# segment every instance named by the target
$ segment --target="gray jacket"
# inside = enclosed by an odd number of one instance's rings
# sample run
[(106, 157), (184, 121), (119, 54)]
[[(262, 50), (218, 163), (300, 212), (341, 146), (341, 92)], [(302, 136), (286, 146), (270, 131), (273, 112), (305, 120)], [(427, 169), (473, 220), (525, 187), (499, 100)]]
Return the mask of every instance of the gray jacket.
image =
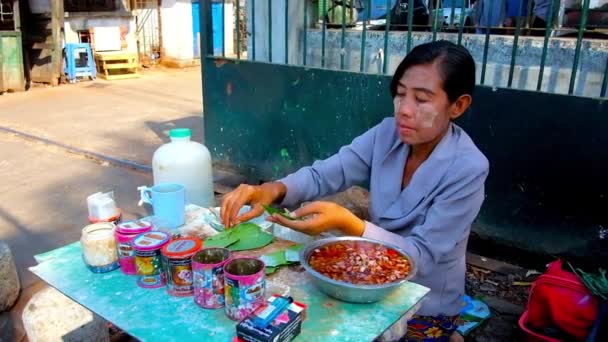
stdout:
[(396, 244), (405, 250), (417, 265), (418, 271), (413, 281), (430, 288), (431, 292), (423, 304), (419, 315), (456, 315), (461, 310), (465, 279), (465, 254), (471, 224), (476, 217), (484, 199), (484, 184), (489, 168), (488, 161), (465, 132), (454, 123), (429, 157), (416, 171), (407, 187), (401, 191), (402, 175), (410, 146), (402, 142), (398, 135), (394, 118), (386, 118), (379, 124), (353, 140), (350, 145), (342, 147), (338, 153), (325, 160), (315, 162), (312, 166), (303, 168), (281, 180), (288, 188), (283, 205), (290, 206), (344, 190), (354, 185), (369, 181), (370, 187), (370, 204), (369, 211), (371, 222), (366, 222), (366, 228), (363, 236)]

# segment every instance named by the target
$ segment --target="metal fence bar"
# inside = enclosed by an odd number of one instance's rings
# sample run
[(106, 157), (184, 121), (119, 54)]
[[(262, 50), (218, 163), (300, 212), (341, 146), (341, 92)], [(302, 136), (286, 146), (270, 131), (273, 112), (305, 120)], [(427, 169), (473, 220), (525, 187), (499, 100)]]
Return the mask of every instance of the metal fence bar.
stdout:
[(326, 33), (327, 15), (326, 17), (327, 9), (327, 1), (323, 0), (323, 4), (322, 9), (323, 7), (322, 16), (323, 14), (322, 25), (322, 37), (321, 58), (321, 67), (325, 67), (325, 61), (326, 37)]
[(605, 68), (603, 81), (600, 95), (601, 97), (605, 97), (607, 88), (608, 86), (608, 60), (607, 58), (606, 64), (606, 68)]
[(268, 0), (268, 47), (269, 45), (268, 52), (269, 62), (272, 62), (272, 0)]
[(458, 38), (458, 45), (462, 45), (462, 41), (464, 26), (465, 21), (464, 20), (465, 14), (464, 16), (465, 5), (466, 7), (465, 2), (467, 0), (462, 0), (462, 5), (461, 10), (459, 27)]
[(539, 75), (536, 91), (540, 91), (542, 87), (544, 69), (547, 55), (549, 39), (551, 34), (551, 29), (553, 21), (553, 16), (555, 8), (554, 9), (555, 2), (561, 0), (551, 0), (546, 24), (544, 41), (540, 64)]
[(413, 21), (413, 0), (409, 0), (408, 3), (408, 26), (407, 47), (407, 52), (408, 54), (411, 50), (412, 46), (412, 41)]
[(284, 38), (285, 44), (285, 54), (284, 63), (288, 65), (289, 48), (288, 43), (289, 45), (289, 31), (288, 27), (289, 7), (289, 0), (285, 0), (285, 11), (284, 15), (285, 15), (284, 21), (285, 27), (284, 32), (285, 30), (285, 40)]
[(371, 15), (371, 0), (367, 0), (367, 4), (366, 8), (367, 12), (367, 21), (363, 22), (362, 34), (361, 43), (361, 47), (360, 66), (360, 72), (364, 72), (365, 62), (365, 47), (367, 31), (367, 22), (370, 19)]
[(519, 0), (519, 4), (517, 13), (518, 15), (516, 19), (516, 27), (512, 51), (511, 62), (510, 66), (507, 86), (512, 88), (512, 84), (515, 66), (517, 56), (518, 48), (518, 42), (521, 31), (522, 14), (523, 0)]
[[(453, 28), (454, 24), (455, 8), (455, 1), (452, 1), (451, 6), (450, 20), (449, 25), (450, 28)], [(464, 10), (464, 9), (465, 8), (461, 9)]]
[(251, 49), (252, 53), (252, 60), (254, 61), (256, 60), (256, 56), (255, 52), (256, 47), (255, 24), (255, 8), (256, 8), (255, 4), (255, 0), (250, 0), (251, 2), (251, 26), (252, 34), (251, 32), (252, 38), (252, 45)]
[(343, 70), (345, 65), (345, 46), (346, 24), (346, 4), (344, 1), (342, 8), (342, 15), (341, 36), (341, 40), (340, 61), (340, 69)]
[(308, 19), (308, 0), (304, 0), (304, 8), (303, 29), (303, 65), (306, 66), (307, 62), (307, 39)]
[(491, 28), (490, 24), (492, 17), (492, 6), (489, 7), (488, 16), (488, 22), (487, 22), (485, 27), (486, 33), (485, 39), (483, 56), (482, 69), (480, 83), (483, 85), (485, 82), (486, 67), (488, 58), (488, 54), (490, 37)]
[(383, 67), (383, 72), (385, 75), (387, 71), (388, 61), (388, 42), (390, 27), (390, 13), (391, 7), (390, 9), (391, 0), (387, 0), (386, 5), (386, 16), (385, 25), (384, 46)]
[(241, 45), (240, 32), (240, 0), (236, 0), (236, 25), (237, 45), (237, 59), (241, 59), (241, 50), (240, 43)]
[[(533, 7), (533, 1), (529, 0), (528, 2), (526, 16), (526, 27), (529, 28), (530, 26), (530, 20), (532, 17), (531, 15)], [(550, 1), (553, 2), (553, 0)]]
[[(433, 21), (432, 30), (432, 40), (433, 42), (436, 41), (437, 33), (437, 27), (439, 12), (440, 8), (442, 8), (442, 6), (441, 2), (436, 2), (437, 5), (436, 8), (434, 8), (435, 13)], [(442, 17), (443, 20), (443, 14), (441, 17)]]
[(225, 23), (225, 0), (222, 0), (222, 12), (221, 10), (222, 16), (222, 31), (221, 35), (222, 39), (222, 57), (225, 57), (225, 40), (226, 42), (225, 35), (225, 27), (224, 29)]
[(583, 0), (583, 10), (581, 18), (580, 25), (578, 33), (575, 54), (574, 59), (570, 81), (568, 94), (570, 95), (573, 94), (574, 90), (577, 72), (582, 44), (583, 37), (586, 27), (587, 22), (587, 18), (589, 11), (590, 0)]

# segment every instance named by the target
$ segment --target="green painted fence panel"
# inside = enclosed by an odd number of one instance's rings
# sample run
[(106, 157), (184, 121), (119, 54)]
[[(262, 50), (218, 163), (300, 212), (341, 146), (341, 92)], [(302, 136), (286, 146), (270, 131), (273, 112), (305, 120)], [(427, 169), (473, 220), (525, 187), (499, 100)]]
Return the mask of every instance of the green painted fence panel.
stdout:
[(7, 31), (0, 31), (0, 93), (11, 90), (16, 91), (23, 91), (25, 88), (25, 82), (23, 65), (22, 42), (21, 32)]
[[(458, 123), (469, 133), (491, 162), (491, 170), (486, 186), (487, 199), (473, 230), (481, 236), (537, 252), (582, 254), (581, 249), (587, 241), (596, 237), (598, 225), (608, 221), (608, 184), (605, 180), (608, 167), (608, 107), (603, 100), (508, 89), (477, 87), (473, 107)], [(206, 142), (216, 162), (232, 167), (247, 175), (250, 182), (274, 179), (330, 155), (385, 117), (392, 115), (392, 100), (389, 93), (390, 76), (357, 73), (261, 63), (203, 58), (204, 118)]]

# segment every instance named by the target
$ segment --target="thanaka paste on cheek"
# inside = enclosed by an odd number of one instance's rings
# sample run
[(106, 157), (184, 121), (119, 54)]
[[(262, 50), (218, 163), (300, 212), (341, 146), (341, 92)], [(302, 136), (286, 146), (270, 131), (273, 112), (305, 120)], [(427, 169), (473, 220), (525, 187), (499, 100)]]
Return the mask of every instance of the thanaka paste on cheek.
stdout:
[(416, 116), (417, 120), (419, 120), (421, 127), (425, 128), (429, 128), (433, 127), (434, 122), (435, 118), (439, 115), (439, 111), (430, 103), (424, 103), (417, 106), (416, 112)]

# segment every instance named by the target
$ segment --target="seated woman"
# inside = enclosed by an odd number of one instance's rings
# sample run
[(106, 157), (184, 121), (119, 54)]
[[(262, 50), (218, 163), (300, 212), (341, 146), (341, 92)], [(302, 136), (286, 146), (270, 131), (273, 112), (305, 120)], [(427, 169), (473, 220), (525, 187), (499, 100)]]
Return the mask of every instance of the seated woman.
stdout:
[[(370, 190), (369, 222), (363, 221), (346, 209), (334, 203), (314, 202), (295, 210), (294, 215), (304, 220), (290, 221), (278, 215), (269, 216), (270, 221), (313, 235), (332, 229), (340, 229), (345, 235), (361, 236), (392, 243), (406, 251), (417, 265), (418, 271), (413, 281), (432, 289), (417, 315), (410, 322), (404, 341), (428, 340), (447, 341), (457, 327), (455, 323), (462, 305), (465, 280), (465, 254), (471, 225), (478, 213), (484, 199), (484, 184), (489, 168), (488, 161), (465, 132), (451, 121), (462, 115), (471, 105), (475, 81), (475, 66), (473, 58), (465, 48), (446, 41), (439, 41), (417, 46), (400, 63), (392, 79), (390, 91), (394, 101), (394, 117), (387, 118), (340, 149), (338, 153), (309, 167), (305, 167), (281, 180), (256, 186), (241, 185), (222, 200), (221, 219), (227, 227), (263, 214), (262, 205), (278, 202), (287, 207), (344, 190), (355, 184), (369, 182)], [(238, 217), (239, 209), (246, 204), (252, 205), (252, 210)]]

